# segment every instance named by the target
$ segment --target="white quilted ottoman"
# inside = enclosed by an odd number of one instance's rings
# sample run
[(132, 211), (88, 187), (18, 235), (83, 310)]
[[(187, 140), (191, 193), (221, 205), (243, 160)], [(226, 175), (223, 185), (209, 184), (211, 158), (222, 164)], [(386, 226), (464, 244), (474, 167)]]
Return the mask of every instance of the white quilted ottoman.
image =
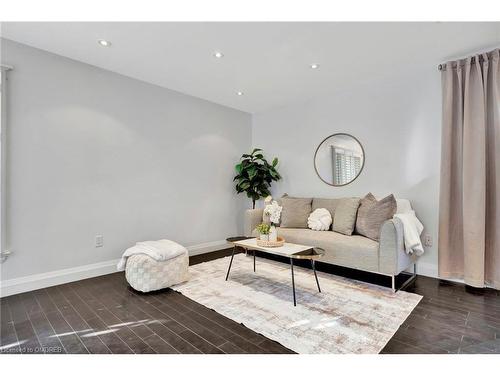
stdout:
[(188, 253), (186, 252), (176, 257), (163, 261), (157, 261), (145, 254), (136, 254), (129, 257), (126, 264), (125, 273), (126, 278), (131, 287), (138, 291), (147, 292), (162, 289), (188, 280), (188, 272), (189, 260)]

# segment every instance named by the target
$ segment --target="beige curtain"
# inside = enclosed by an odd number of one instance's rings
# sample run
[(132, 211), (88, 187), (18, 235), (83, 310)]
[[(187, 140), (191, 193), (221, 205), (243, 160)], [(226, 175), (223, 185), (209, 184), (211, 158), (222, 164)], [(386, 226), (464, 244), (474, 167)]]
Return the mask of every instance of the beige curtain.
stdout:
[(500, 289), (500, 82), (499, 49), (486, 53), (465, 59), (446, 63), (442, 70), (443, 111), (439, 235), (439, 273), (442, 278), (463, 278), (466, 284), (477, 287), (491, 286)]

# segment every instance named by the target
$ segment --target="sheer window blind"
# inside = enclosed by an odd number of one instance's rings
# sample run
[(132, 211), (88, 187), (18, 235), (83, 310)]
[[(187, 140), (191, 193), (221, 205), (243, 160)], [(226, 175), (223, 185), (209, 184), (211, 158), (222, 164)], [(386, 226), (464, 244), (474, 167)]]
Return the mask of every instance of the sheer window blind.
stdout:
[(333, 168), (333, 179), (335, 185), (342, 185), (347, 183), (351, 181), (356, 177), (359, 172), (361, 168), (361, 158), (355, 155), (350, 151), (341, 148), (337, 148), (332, 146)]

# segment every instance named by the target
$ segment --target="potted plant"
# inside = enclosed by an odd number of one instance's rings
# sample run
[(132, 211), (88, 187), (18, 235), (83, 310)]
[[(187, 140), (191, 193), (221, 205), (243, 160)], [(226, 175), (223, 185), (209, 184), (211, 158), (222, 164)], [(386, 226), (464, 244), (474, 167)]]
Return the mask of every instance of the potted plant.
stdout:
[(262, 197), (266, 197), (270, 195), (270, 189), (272, 181), (277, 181), (281, 179), (281, 177), (277, 170), (278, 159), (275, 157), (270, 164), (264, 157), (261, 149), (255, 148), (251, 154), (243, 154), (240, 162), (235, 167), (236, 173), (237, 173), (233, 180), (237, 182), (235, 187), (238, 194), (245, 192), (248, 198), (252, 199), (252, 207), (255, 208), (255, 202)]
[(265, 223), (260, 223), (256, 228), (256, 229), (259, 234), (259, 236), (260, 240), (264, 240), (269, 241), (269, 235), (271, 227), (270, 225)]

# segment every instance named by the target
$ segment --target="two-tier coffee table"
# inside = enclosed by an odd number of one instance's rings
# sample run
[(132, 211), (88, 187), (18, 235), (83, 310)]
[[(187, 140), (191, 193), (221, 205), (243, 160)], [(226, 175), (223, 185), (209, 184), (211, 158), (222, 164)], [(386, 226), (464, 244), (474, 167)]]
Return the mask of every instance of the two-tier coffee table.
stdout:
[(282, 247), (264, 247), (257, 245), (256, 238), (240, 237), (233, 237), (226, 240), (233, 245), (233, 250), (226, 277), (226, 281), (228, 280), (236, 248), (241, 247), (247, 250), (253, 251), (253, 264), (254, 272), (256, 271), (255, 252), (259, 251), (286, 257), (290, 259), (291, 275), (294, 307), (296, 304), (296, 300), (294, 276), (293, 263), (294, 259), (303, 259), (310, 260), (319, 292), (321, 292), (321, 290), (315, 268), (315, 261), (324, 255), (324, 250), (320, 248), (296, 244), (286, 242)]

